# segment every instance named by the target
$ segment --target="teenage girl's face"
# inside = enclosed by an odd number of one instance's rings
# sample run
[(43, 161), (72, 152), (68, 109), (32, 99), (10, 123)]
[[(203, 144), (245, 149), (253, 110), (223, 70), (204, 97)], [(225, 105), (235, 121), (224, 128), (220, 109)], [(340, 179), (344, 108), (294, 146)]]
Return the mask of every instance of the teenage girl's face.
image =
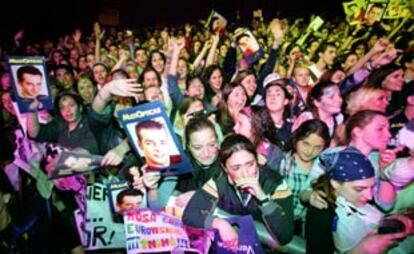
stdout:
[(196, 78), (190, 81), (187, 90), (187, 95), (190, 96), (195, 97), (203, 101), (205, 93), (205, 89), (203, 84), (200, 79)]
[(298, 47), (294, 47), (289, 53), (289, 59), (290, 59), (294, 58), (297, 62), (298, 61), (302, 60), (303, 56), (303, 53), (302, 53), (300, 48)]
[(60, 113), (62, 117), (68, 124), (77, 122), (80, 118), (80, 111), (79, 106), (75, 100), (71, 97), (69, 96), (65, 96), (60, 99), (59, 103), (59, 107)]
[(245, 88), (247, 93), (249, 97), (252, 97), (256, 91), (257, 85), (255, 76), (252, 74), (251, 74), (247, 76), (242, 80), (241, 85)]
[(219, 91), (221, 88), (223, 80), (222, 75), (220, 70), (217, 69), (212, 72), (212, 73), (209, 80), (209, 83), (211, 87), (214, 91)]
[(377, 92), (373, 93), (371, 97), (367, 100), (366, 104), (367, 108), (366, 109), (377, 111), (379, 111), (385, 113), (387, 107), (389, 103), (388, 100), (388, 92), (384, 90), (378, 90)]
[(105, 67), (100, 65), (96, 65), (93, 69), (93, 76), (96, 82), (100, 85), (106, 84), (105, 83), (108, 75), (108, 73), (105, 68)]
[(358, 56), (355, 54), (350, 54), (346, 59), (344, 63), (342, 64), (342, 68), (346, 71), (353, 67), (356, 63), (358, 60)]
[(90, 103), (92, 103), (96, 92), (96, 88), (93, 84), (91, 80), (87, 79), (80, 79), (78, 82), (78, 90), (79, 94), (85, 102)]
[(294, 74), (293, 78), (296, 83), (301, 87), (306, 87), (309, 85), (310, 75), (309, 71), (307, 68), (301, 67), (297, 67), (299, 68), (295, 68)]
[(391, 73), (387, 76), (386, 77), (382, 83), (382, 86), (386, 89), (390, 91), (401, 91), (404, 83), (404, 73), (402, 69), (399, 69)]
[(233, 128), (234, 132), (237, 134), (243, 135), (244, 136), (250, 140), (252, 141), (254, 137), (254, 135), (252, 129), (252, 125), (249, 117), (242, 113), (238, 113), (235, 118), (234, 120), (235, 124)]
[(189, 144), (188, 143), (189, 150), (194, 158), (202, 165), (207, 166), (211, 165), (217, 158), (218, 154), (218, 143), (215, 131), (209, 128), (205, 128), (194, 132), (190, 135)]
[(226, 173), (231, 184), (236, 185), (241, 179), (248, 178), (253, 178), (257, 176), (258, 169), (256, 160), (255, 155), (245, 150), (241, 150), (236, 152), (235, 152), (228, 158), (223, 166), (224, 170)]
[(151, 62), (153, 68), (160, 74), (162, 74), (164, 70), (164, 67), (165, 63), (163, 59), (159, 53), (156, 53), (152, 55)]
[(321, 97), (319, 101), (314, 102), (316, 107), (321, 111), (323, 111), (329, 114), (333, 115), (338, 113), (341, 112), (341, 106), (343, 101), (341, 96), (340, 93), (338, 86), (337, 87), (336, 85), (325, 88)]
[(298, 159), (305, 163), (313, 161), (323, 150), (325, 145), (323, 138), (314, 133), (311, 134), (305, 138), (296, 142), (296, 154)]
[(245, 92), (243, 88), (239, 86), (236, 86), (230, 94), (227, 99), (227, 104), (230, 110), (234, 112), (238, 112), (243, 108), (245, 107), (247, 101), (247, 97)]
[(276, 112), (283, 111), (285, 107), (288, 103), (289, 102), (286, 98), (284, 90), (279, 86), (275, 85), (271, 86), (273, 87), (269, 87), (266, 91), (266, 95), (265, 93), (266, 98), (265, 103), (266, 101), (266, 108), (271, 112)]
[(354, 135), (352, 141), (355, 141), (355, 143), (361, 143), (369, 147), (373, 150), (378, 150), (382, 151), (386, 149), (388, 143), (391, 136), (389, 129), (389, 124), (388, 119), (384, 116), (380, 115), (376, 115), (368, 124), (361, 128), (357, 127), (353, 130)]
[(183, 79), (185, 79), (187, 75), (187, 65), (186, 61), (185, 61), (182, 59), (181, 58), (178, 62), (177, 67), (177, 73), (178, 73), (180, 78)]
[(375, 184), (375, 178), (371, 176), (371, 178), (341, 183), (331, 180), (334, 187), (337, 195), (342, 197), (352, 204), (358, 207), (362, 207), (366, 205), (373, 197), (373, 188)]

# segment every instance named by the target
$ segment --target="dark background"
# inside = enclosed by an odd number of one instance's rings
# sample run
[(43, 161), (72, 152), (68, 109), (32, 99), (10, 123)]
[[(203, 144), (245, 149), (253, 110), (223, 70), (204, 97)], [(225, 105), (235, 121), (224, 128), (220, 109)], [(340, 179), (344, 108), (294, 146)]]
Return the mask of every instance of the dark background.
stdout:
[(248, 22), (251, 18), (251, 11), (257, 8), (262, 8), (265, 18), (275, 17), (279, 12), (284, 17), (308, 17), (311, 13), (325, 14), (329, 17), (342, 16), (343, 12), (340, 0), (321, 0), (317, 1), (305, 0), (212, 0), (172, 0), (168, 1), (152, 0), (80, 0), (47, 2), (41, 1), (24, 1), (12, 0), (7, 3), (3, 2), (0, 17), (1, 26), (0, 33), (0, 39), (1, 45), (7, 44), (15, 31), (20, 28), (25, 28), (27, 37), (33, 40), (54, 39), (79, 27), (90, 32), (93, 23), (102, 9), (109, 8), (120, 10), (121, 26), (136, 28), (154, 24), (178, 24), (186, 22), (195, 22), (200, 19), (205, 19), (213, 7), (231, 21), (236, 18), (236, 10), (240, 10), (240, 17), (242, 22)]

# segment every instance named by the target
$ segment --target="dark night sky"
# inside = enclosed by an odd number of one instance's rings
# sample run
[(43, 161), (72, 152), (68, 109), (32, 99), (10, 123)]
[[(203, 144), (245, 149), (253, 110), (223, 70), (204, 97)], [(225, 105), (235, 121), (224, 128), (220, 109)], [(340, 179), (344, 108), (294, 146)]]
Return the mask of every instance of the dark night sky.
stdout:
[(247, 20), (251, 18), (251, 11), (259, 6), (263, 9), (265, 18), (275, 16), (277, 12), (281, 11), (283, 16), (291, 17), (308, 16), (312, 13), (321, 13), (325, 12), (332, 16), (342, 15), (341, 0), (320, 0), (316, 1), (306, 0), (220, 0), (213, 1), (203, 0), (193, 0), (190, 4), (183, 0), (172, 0), (168, 1), (152, 0), (81, 0), (45, 2), (39, 1), (9, 1), (10, 7), (3, 11), (0, 20), (2, 27), (0, 31), (0, 40), (4, 43), (7, 38), (20, 27), (24, 27), (28, 32), (29, 37), (37, 39), (52, 38), (73, 30), (74, 28), (79, 27), (86, 29), (91, 29), (91, 24), (97, 19), (97, 15), (101, 9), (108, 8), (119, 9), (122, 25), (136, 27), (151, 24), (164, 23), (171, 24), (204, 19), (213, 7), (229, 19), (235, 18), (235, 9), (240, 9), (241, 19)]

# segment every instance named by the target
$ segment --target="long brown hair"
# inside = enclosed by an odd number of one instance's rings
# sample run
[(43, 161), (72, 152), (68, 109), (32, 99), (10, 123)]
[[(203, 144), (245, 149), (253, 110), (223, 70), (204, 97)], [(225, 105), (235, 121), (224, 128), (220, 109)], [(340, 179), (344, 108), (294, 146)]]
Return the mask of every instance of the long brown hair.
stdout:
[(382, 112), (370, 110), (364, 110), (356, 113), (349, 118), (346, 122), (345, 131), (345, 135), (346, 143), (348, 144), (351, 142), (352, 138), (352, 133), (353, 129), (358, 127), (361, 128), (369, 124), (375, 116), (379, 116), (378, 115), (386, 117)]
[(330, 208), (336, 208), (336, 197), (335, 190), (331, 184), (330, 179), (327, 174), (322, 174), (316, 181), (312, 183), (312, 188), (314, 191), (323, 192), (326, 196), (325, 200), (326, 200)]

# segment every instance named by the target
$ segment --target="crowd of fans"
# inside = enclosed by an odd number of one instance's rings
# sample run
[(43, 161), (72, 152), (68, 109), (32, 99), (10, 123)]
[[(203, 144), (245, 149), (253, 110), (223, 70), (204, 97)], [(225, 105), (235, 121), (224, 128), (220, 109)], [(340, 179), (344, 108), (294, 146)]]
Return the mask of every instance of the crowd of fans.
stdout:
[[(133, 30), (103, 29), (98, 23), (94, 24), (92, 33), (79, 29), (55, 41), (36, 43), (25, 40), (25, 30), (18, 31), (12, 39), (12, 45), (1, 52), (1, 115), (0, 253), (84, 253), (73, 214), (76, 209), (87, 210), (85, 199), (86, 185), (98, 182), (106, 183), (114, 179), (124, 179), (130, 182), (133, 190), (129, 195), (141, 195), (135, 202), (144, 202), (149, 209), (162, 210), (170, 197), (175, 196), (185, 207), (182, 222), (188, 226), (217, 231), (225, 246), (236, 251), (239, 237), (236, 230), (217, 210), (233, 215), (251, 215), (258, 224), (257, 231), (264, 250), (270, 253), (383, 253), (414, 253), (414, 200), (411, 194), (414, 180), (414, 136), (414, 127), (411, 141), (399, 142), (399, 131), (414, 122), (414, 25), (410, 17), (385, 21), (371, 21), (368, 16), (353, 27), (341, 19), (327, 20), (316, 30), (307, 25), (316, 17), (292, 20), (281, 18), (268, 21), (261, 17), (254, 17), (249, 27), (265, 54), (252, 62), (239, 49), (241, 38), (235, 31), (238, 26), (229, 21), (224, 28), (217, 29), (197, 23), (178, 26), (141, 29), (139, 34)], [(118, 110), (158, 100), (163, 103), (192, 167), (191, 174), (165, 177), (145, 169), (148, 163), (135, 154), (117, 115)], [(20, 121), (12, 104), (16, 100), (11, 88), (11, 75), (7, 67), (7, 56), (45, 56), (50, 88), (54, 101), (54, 109), (50, 111), (41, 110), (24, 114), (25, 122)], [(60, 151), (80, 148), (94, 155), (102, 155), (101, 169), (91, 174), (48, 180), (47, 175), (53, 170)], [(404, 226), (401, 232), (379, 234), (378, 227), (383, 218), (399, 220)], [(25, 157), (31, 166), (25, 169), (15, 163), (15, 156)]]

